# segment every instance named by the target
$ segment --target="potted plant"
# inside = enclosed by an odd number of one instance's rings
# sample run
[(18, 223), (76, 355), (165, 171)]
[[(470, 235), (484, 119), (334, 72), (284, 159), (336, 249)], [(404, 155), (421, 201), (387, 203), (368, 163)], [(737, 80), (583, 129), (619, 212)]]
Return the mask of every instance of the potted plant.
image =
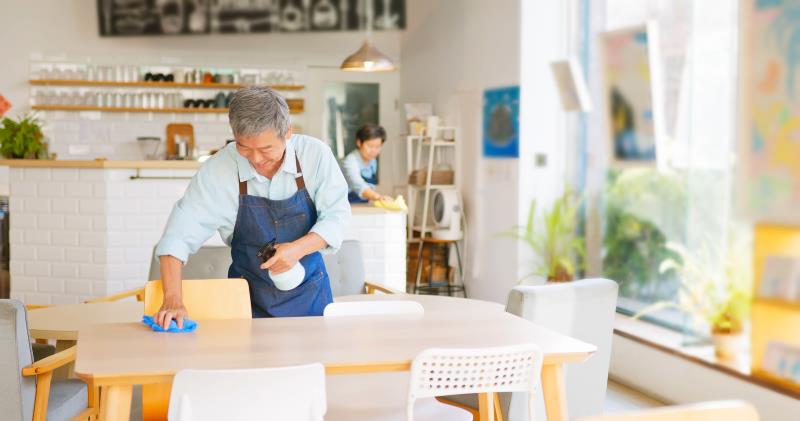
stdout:
[(0, 153), (7, 158), (18, 159), (34, 159), (47, 152), (45, 146), (42, 140), (43, 136), (40, 123), (35, 117), (29, 115), (22, 117), (16, 121), (9, 118), (4, 118), (0, 130)]
[(578, 234), (579, 214), (581, 200), (576, 193), (568, 190), (554, 202), (552, 209), (544, 212), (542, 219), (542, 230), (536, 230), (536, 201), (533, 200), (529, 209), (526, 225), (502, 234), (522, 241), (532, 249), (539, 259), (534, 271), (521, 279), (521, 281), (531, 276), (538, 275), (546, 278), (548, 282), (565, 282), (573, 280), (576, 273), (580, 268), (585, 254), (584, 239)]
[(724, 259), (722, 271), (715, 263), (707, 249), (697, 253), (690, 253), (682, 246), (672, 243), (668, 245), (681, 259), (668, 258), (660, 266), (660, 271), (674, 270), (682, 276), (677, 301), (663, 301), (657, 302), (640, 311), (635, 318), (666, 308), (673, 308), (681, 310), (694, 317), (697, 327), (704, 326), (712, 338), (716, 355), (721, 358), (729, 359), (735, 357), (743, 341), (744, 326), (749, 316), (751, 297), (747, 283), (747, 269), (742, 267), (741, 253), (738, 259), (731, 249)]

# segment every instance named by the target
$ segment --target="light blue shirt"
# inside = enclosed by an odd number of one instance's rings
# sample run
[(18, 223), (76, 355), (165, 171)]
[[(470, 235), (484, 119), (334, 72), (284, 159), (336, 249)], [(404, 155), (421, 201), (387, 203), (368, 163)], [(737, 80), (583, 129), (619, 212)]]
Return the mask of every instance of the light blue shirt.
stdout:
[(183, 196), (174, 206), (161, 239), (156, 248), (156, 256), (171, 255), (185, 263), (189, 255), (195, 253), (217, 230), (226, 244), (231, 244), (239, 203), (239, 181), (248, 181), (248, 194), (276, 200), (287, 199), (297, 192), (295, 178), (298, 173), (294, 157), (296, 152), (301, 166), (306, 187), (316, 208), (318, 218), (311, 231), (321, 236), (329, 246), (323, 252), (333, 252), (341, 246), (345, 229), (351, 216), (351, 210), (347, 198), (347, 185), (331, 149), (318, 139), (303, 135), (293, 135), (287, 142), (283, 165), (271, 180), (257, 173), (248, 161), (238, 153), (234, 141), (223, 148), (202, 165), (191, 181)]
[(367, 182), (366, 179), (375, 177), (377, 170), (377, 160), (373, 159), (367, 162), (363, 160), (358, 149), (353, 149), (342, 161), (341, 166), (350, 192), (354, 192), (363, 198), (362, 194), (367, 188), (375, 190), (375, 185)]

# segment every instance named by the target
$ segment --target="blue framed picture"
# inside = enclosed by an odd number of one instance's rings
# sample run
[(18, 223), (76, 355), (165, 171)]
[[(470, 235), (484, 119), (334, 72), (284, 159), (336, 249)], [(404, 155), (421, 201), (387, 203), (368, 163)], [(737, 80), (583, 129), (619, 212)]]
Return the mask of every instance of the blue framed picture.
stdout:
[(519, 158), (519, 86), (508, 87), (489, 89), (484, 92), (483, 117), (483, 156), (493, 158)]

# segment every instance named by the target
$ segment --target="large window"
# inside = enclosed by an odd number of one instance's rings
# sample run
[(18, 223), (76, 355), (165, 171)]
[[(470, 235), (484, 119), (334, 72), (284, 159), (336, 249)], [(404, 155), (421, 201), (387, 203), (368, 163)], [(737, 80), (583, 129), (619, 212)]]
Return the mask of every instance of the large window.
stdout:
[[(680, 274), (661, 265), (666, 260), (675, 257), (674, 244), (710, 260), (722, 270), (722, 260), (728, 246), (728, 229), (732, 222), (732, 178), (736, 134), (738, 13), (736, 0), (607, 0), (589, 2), (591, 17), (587, 43), (591, 48), (589, 69), (602, 69), (603, 62), (598, 51), (599, 35), (603, 32), (639, 25), (651, 20), (657, 24), (660, 37), (656, 50), (661, 63), (661, 78), (657, 81), (663, 88), (663, 136), (657, 146), (658, 163), (633, 165), (611, 165), (608, 137), (586, 133), (588, 154), (606, 164), (591, 167), (587, 176), (588, 193), (599, 197), (599, 211), (593, 223), (600, 226), (600, 238), (590, 250), (599, 264), (595, 271), (620, 283), (619, 309), (634, 313), (652, 302), (678, 299)], [(603, 79), (589, 75), (593, 96), (600, 107), (588, 117), (592, 122), (587, 126), (608, 128)], [(664, 311), (651, 315), (656, 321), (679, 328), (687, 327), (685, 315), (677, 311)]]

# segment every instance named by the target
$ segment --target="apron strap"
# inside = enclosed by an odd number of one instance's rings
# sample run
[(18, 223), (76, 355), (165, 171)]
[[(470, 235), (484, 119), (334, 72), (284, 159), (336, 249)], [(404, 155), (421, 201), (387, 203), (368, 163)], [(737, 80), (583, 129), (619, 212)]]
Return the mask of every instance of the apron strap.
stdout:
[(298, 158), (296, 154), (295, 153), (296, 166), (299, 176), (295, 178), (296, 183), (298, 191), (299, 191), (305, 188), (305, 184), (301, 166)]
[[(305, 185), (304, 178), (302, 174), (302, 169), (299, 160), (295, 154), (296, 165), (297, 171), (299, 174), (299, 176), (295, 178), (296, 183), (298, 191), (304, 189)], [(247, 195), (247, 181), (239, 181), (239, 195)]]

